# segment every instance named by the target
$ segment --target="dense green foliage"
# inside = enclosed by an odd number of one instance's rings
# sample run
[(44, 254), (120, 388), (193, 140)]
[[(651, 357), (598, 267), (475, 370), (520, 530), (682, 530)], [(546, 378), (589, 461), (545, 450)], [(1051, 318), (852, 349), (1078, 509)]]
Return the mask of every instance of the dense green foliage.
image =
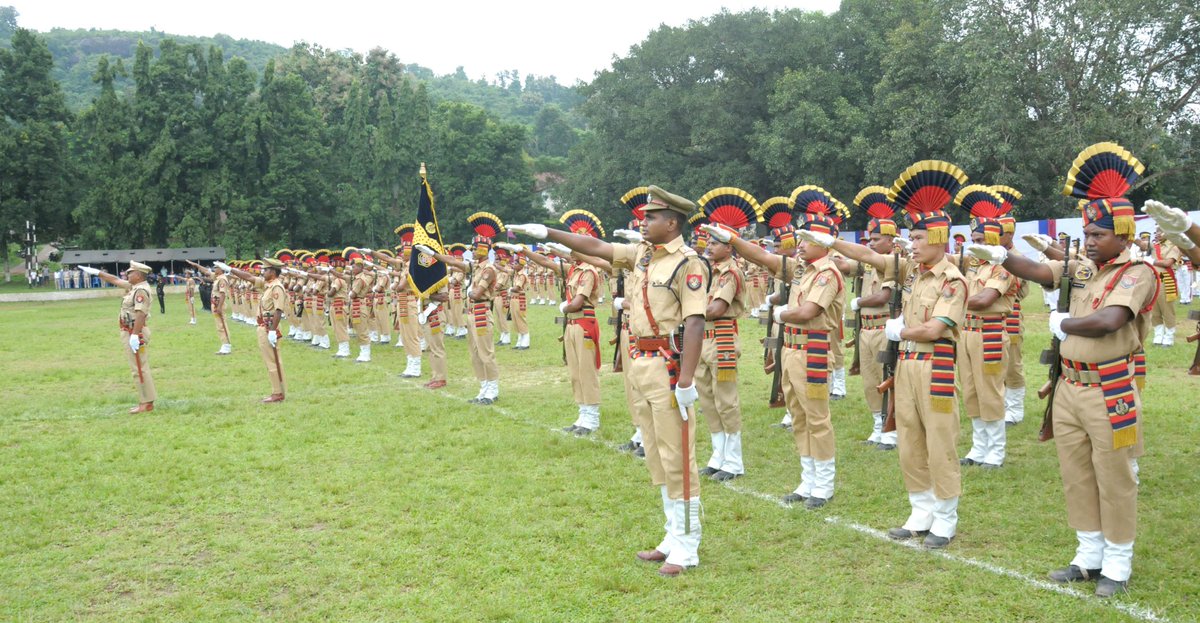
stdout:
[[(543, 220), (541, 191), (548, 191), (558, 207), (595, 209), (608, 223), (626, 221), (615, 200), (632, 186), (654, 182), (693, 198), (722, 184), (743, 187), (762, 200), (806, 183), (820, 184), (847, 203), (863, 185), (890, 183), (904, 166), (919, 159), (940, 158), (959, 164), (975, 182), (1009, 184), (1026, 193), (1019, 218), (1067, 216), (1074, 206), (1058, 193), (1072, 157), (1090, 143), (1115, 139), (1149, 167), (1134, 201), (1150, 197), (1187, 207), (1200, 204), (1200, 21), (1190, 4), (1166, 0), (1114, 4), (1091, 0), (847, 0), (832, 15), (796, 10), (722, 13), (679, 27), (661, 26), (589, 84), (565, 88), (554, 79), (503, 71), (492, 80), (468, 78), (464, 70), (442, 77), (378, 48), (364, 55), (301, 43), (286, 51), (255, 42), (74, 30), (38, 35), (17, 28), (15, 10), (0, 10), (0, 34), (13, 33), (0, 59), (0, 105), (6, 122), (0, 130), (0, 225), (6, 231), (35, 216), (45, 236), (87, 246), (224, 244), (236, 256), (285, 245), (388, 244), (392, 227), (412, 216), (416, 166), (427, 161), (449, 239), (466, 237), (463, 215), (489, 210), (511, 220)], [(93, 82), (83, 88), (79, 71)]]
[(694, 198), (721, 184), (741, 186), (763, 201), (802, 184), (820, 184), (848, 203), (866, 184), (890, 184), (903, 167), (919, 159), (943, 158), (961, 166), (975, 182), (1012, 184), (1026, 195), (1020, 217), (1067, 216), (1073, 205), (1058, 194), (1074, 154), (1091, 143), (1115, 139), (1147, 164), (1147, 176), (1135, 199), (1150, 195), (1182, 206), (1200, 204), (1197, 150), (1200, 139), (1200, 21), (1192, 4), (1167, 0), (1110, 3), (1097, 0), (905, 0), (885, 3), (847, 0), (831, 15), (798, 11), (721, 13), (681, 28), (662, 26), (587, 86), (581, 112), (593, 131), (574, 149), (560, 194), (570, 207), (592, 207), (612, 218), (623, 218), (614, 201), (630, 187), (653, 182)]

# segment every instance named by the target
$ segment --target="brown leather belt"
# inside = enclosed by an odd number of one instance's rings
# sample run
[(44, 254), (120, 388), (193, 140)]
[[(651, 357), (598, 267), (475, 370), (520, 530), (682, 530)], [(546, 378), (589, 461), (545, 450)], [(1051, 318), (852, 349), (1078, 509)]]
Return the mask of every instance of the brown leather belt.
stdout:
[(660, 350), (670, 350), (671, 347), (669, 338), (665, 336), (656, 336), (654, 337), (636, 337), (633, 345), (637, 349), (646, 352), (656, 352)]

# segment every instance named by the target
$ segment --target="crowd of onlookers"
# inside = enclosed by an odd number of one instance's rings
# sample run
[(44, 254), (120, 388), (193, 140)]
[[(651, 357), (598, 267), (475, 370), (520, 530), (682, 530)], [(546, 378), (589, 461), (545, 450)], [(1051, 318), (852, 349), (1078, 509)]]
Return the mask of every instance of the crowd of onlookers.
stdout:
[[(56, 289), (80, 289), (106, 287), (113, 287), (106, 284), (97, 277), (90, 277), (77, 268), (65, 267), (50, 274), (46, 268), (46, 280), (52, 275)], [(160, 281), (165, 285), (182, 285), (185, 278), (181, 275), (167, 274), (166, 269), (161, 268), (159, 274), (149, 274), (149, 281), (156, 285)], [(124, 274), (118, 275), (123, 278)]]

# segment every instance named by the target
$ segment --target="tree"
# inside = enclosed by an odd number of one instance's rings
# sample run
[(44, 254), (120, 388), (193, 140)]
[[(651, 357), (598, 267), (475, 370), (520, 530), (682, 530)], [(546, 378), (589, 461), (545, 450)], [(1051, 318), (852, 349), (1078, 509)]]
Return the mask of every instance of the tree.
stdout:
[[(24, 232), (26, 220), (35, 222), (44, 238), (60, 237), (70, 232), (69, 210), (74, 173), (68, 151), (67, 138), (72, 117), (67, 110), (59, 85), (50, 78), (52, 59), (47, 46), (31, 31), (19, 28), (12, 34), (11, 49), (0, 50), (0, 200), (0, 249), (7, 249), (11, 232)], [(10, 279), (6, 264), (5, 279)]]

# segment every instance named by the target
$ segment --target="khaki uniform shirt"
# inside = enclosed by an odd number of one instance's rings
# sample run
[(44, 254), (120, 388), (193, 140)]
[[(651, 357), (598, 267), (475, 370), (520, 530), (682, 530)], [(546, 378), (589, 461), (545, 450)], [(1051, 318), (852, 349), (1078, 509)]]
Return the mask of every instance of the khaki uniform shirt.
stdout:
[(148, 282), (142, 282), (131, 287), (123, 298), (119, 314), (120, 325), (127, 330), (132, 330), (136, 320), (135, 312), (141, 312), (146, 314), (148, 323), (151, 307), (152, 290)]
[[(591, 265), (581, 262), (577, 262), (569, 269), (567, 287), (567, 302), (573, 301), (576, 296), (580, 295), (584, 297), (584, 308), (590, 308), (594, 307), (599, 291), (599, 269)], [(584, 315), (582, 310), (566, 314), (570, 318), (578, 318)]]
[[(1150, 318), (1148, 314), (1159, 289), (1157, 280), (1150, 266), (1132, 260), (1127, 250), (1111, 262), (1099, 268), (1090, 260), (1083, 258), (1070, 261), (1071, 291), (1070, 313), (1072, 318), (1087, 317), (1107, 307), (1119, 306), (1128, 308), (1134, 316), (1134, 321), (1123, 325), (1114, 333), (1095, 338), (1071, 335), (1061, 344), (1060, 353), (1064, 359), (1089, 363), (1099, 363), (1130, 355), (1141, 348), (1149, 328)], [(1054, 277), (1053, 289), (1059, 288), (1065, 265), (1064, 261), (1046, 261)], [(1128, 264), (1118, 278), (1115, 274)]]
[(216, 301), (223, 302), (230, 295), (229, 278), (225, 273), (216, 277), (213, 283), (213, 286), (211, 298)]
[(724, 300), (728, 307), (722, 319), (739, 318), (744, 314), (748, 296), (746, 277), (739, 263), (731, 258), (727, 259), (712, 266), (713, 272), (712, 278), (713, 284), (709, 293), (708, 302), (718, 299)]
[(1003, 267), (979, 260), (972, 257), (964, 262), (968, 265), (964, 274), (968, 288), (968, 298), (977, 294), (988, 288), (996, 290), (1000, 295), (991, 305), (984, 309), (978, 310), (967, 310), (971, 315), (980, 316), (986, 316), (1007, 315), (1012, 309), (1013, 301), (1020, 285), (1016, 279)]
[(480, 294), (479, 299), (471, 299), (477, 302), (489, 302), (494, 298), (498, 288), (499, 270), (493, 261), (487, 260), (474, 264), (472, 269), (471, 286), (471, 290), (478, 290)]
[[(900, 259), (901, 279), (897, 280), (893, 274), (894, 266), (890, 258), (883, 278), (903, 283), (903, 316), (906, 327), (917, 327), (934, 318), (942, 318), (951, 325), (947, 337), (958, 343), (966, 311), (967, 285), (961, 272), (955, 268), (947, 254), (939, 263), (925, 270), (910, 259)], [(912, 341), (901, 342), (901, 350), (914, 350)]]
[(804, 266), (802, 269), (793, 270), (799, 263), (794, 258), (785, 258), (776, 277), (780, 279), (790, 278), (792, 283), (787, 304), (789, 308), (799, 308), (804, 302), (811, 302), (822, 308), (824, 312), (811, 319), (798, 324), (789, 322), (785, 324), (807, 330), (834, 332), (840, 330), (845, 297), (843, 277), (829, 255)]
[[(708, 270), (695, 251), (685, 245), (681, 236), (665, 244), (656, 245), (646, 242), (635, 244), (613, 243), (613, 269), (630, 269), (639, 273), (636, 288), (626, 282), (626, 298), (630, 303), (629, 324), (631, 333), (637, 337), (656, 337), (671, 334), (690, 316), (703, 317), (706, 311)], [(652, 314), (654, 322), (649, 321)]]
[(285, 288), (281, 280), (277, 278), (269, 282), (259, 276), (253, 283), (257, 288), (262, 289), (262, 293), (258, 300), (258, 316), (264, 319), (278, 310), (286, 316), (286, 305), (288, 300)]

